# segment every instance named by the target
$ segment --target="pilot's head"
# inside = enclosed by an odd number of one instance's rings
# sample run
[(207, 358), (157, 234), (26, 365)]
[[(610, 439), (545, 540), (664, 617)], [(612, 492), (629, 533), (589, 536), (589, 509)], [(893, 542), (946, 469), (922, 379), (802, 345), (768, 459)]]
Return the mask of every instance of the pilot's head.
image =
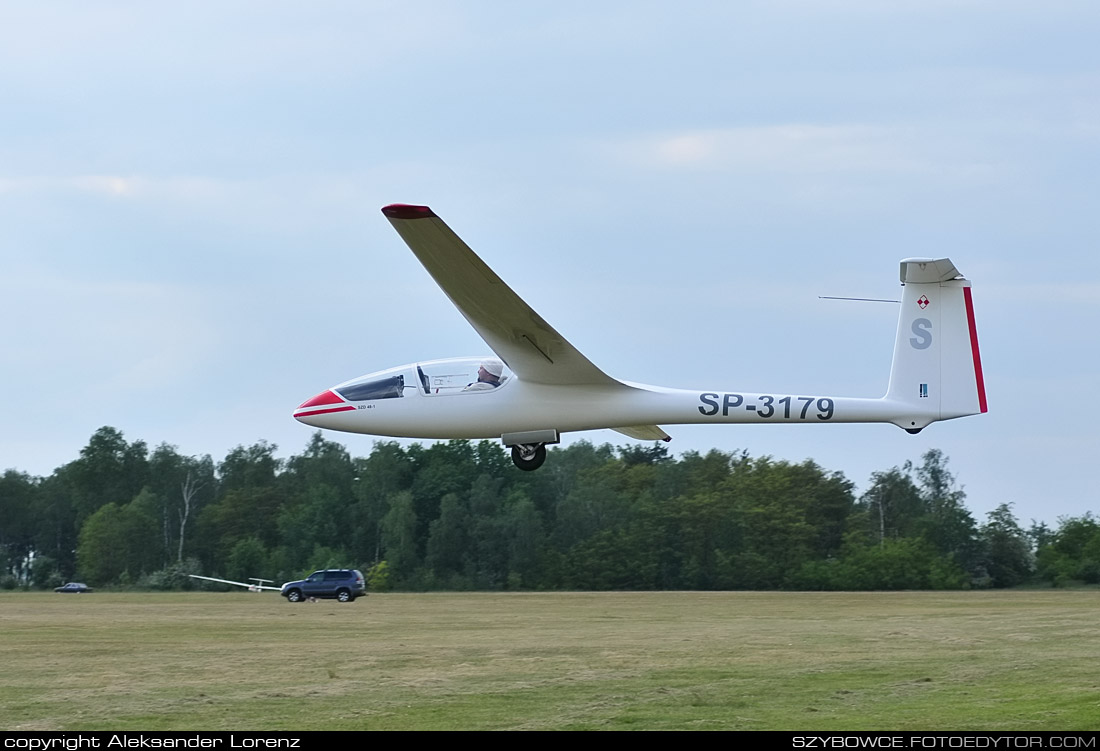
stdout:
[(479, 381), (489, 383), (496, 385), (500, 383), (500, 378), (503, 372), (503, 363), (498, 360), (492, 359), (488, 359), (481, 362), (479, 367), (478, 378)]

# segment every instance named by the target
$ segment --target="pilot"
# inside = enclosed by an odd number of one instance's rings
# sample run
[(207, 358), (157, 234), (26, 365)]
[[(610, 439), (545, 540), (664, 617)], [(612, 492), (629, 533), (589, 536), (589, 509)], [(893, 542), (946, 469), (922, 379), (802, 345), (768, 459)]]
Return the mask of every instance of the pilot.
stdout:
[(463, 390), (464, 392), (492, 390), (501, 384), (501, 377), (503, 373), (503, 362), (493, 359), (481, 361), (478, 373), (478, 380), (467, 385)]

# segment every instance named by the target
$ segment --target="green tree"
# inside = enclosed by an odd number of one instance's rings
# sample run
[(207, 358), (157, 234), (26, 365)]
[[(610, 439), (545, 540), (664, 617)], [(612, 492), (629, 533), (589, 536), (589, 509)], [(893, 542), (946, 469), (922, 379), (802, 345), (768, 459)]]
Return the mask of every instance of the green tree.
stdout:
[(907, 461), (902, 468), (895, 467), (887, 471), (872, 473), (871, 485), (861, 498), (860, 503), (865, 510), (870, 527), (867, 532), (881, 545), (885, 540), (919, 536), (926, 509), (920, 491), (911, 476), (911, 464)]
[(442, 498), (439, 518), (431, 522), (428, 541), (426, 562), (438, 579), (445, 581), (467, 576), (473, 567), (470, 532), (471, 516), (467, 501), (456, 493), (448, 493)]
[(100, 507), (87, 519), (81, 529), (77, 551), (78, 568), (81, 575), (89, 581), (99, 585), (119, 583), (127, 576), (132, 581), (143, 574), (157, 570), (162, 559), (161, 551), (155, 541), (159, 540), (157, 520), (151, 511), (155, 506), (155, 497), (145, 489), (129, 503), (124, 505), (110, 503)]
[(1057, 586), (1064, 586), (1074, 581), (1090, 583), (1100, 583), (1100, 523), (1090, 512), (1080, 517), (1064, 517), (1059, 519), (1059, 526), (1053, 537), (1037, 554), (1037, 567), (1039, 576)]
[[(852, 505), (851, 487), (840, 474), (828, 476), (810, 461), (798, 466), (765, 458), (738, 462), (723, 492), (732, 494), (735, 519), (740, 528), (740, 546), (732, 552), (732, 561), (736, 574), (735, 586), (750, 588), (778, 588), (791, 585), (791, 580), (807, 561), (831, 551), (839, 545), (839, 526), (843, 524), (842, 513)], [(828, 498), (828, 508), (818, 508), (821, 498)]]
[(609, 443), (597, 447), (587, 441), (581, 440), (564, 447), (554, 447), (545, 465), (540, 471), (527, 474), (536, 476), (537, 480), (544, 483), (547, 489), (546, 504), (539, 510), (550, 515), (550, 522), (554, 521), (554, 506), (558, 503), (584, 481), (583, 476), (586, 471), (596, 469), (605, 465), (614, 458), (614, 450)]
[(228, 556), (225, 572), (228, 578), (245, 582), (254, 577), (266, 577), (271, 572), (270, 553), (261, 541), (255, 537), (248, 537), (239, 540), (235, 543)]
[(619, 458), (628, 466), (641, 464), (650, 465), (666, 462), (671, 460), (668, 449), (667, 444), (662, 442), (655, 442), (649, 445), (635, 444), (618, 447)]
[(349, 565), (350, 560), (348, 552), (354, 542), (349, 525), (349, 513), (356, 504), (356, 467), (344, 446), (323, 439), (320, 432), (315, 432), (303, 454), (292, 456), (286, 463), (286, 469), (278, 477), (282, 493), (282, 505), (278, 513), (278, 525), (288, 564), (295, 568), (312, 566), (311, 561), (337, 559), (334, 563), (336, 567)]
[(469, 492), (470, 524), (470, 540), (473, 553), (472, 572), (477, 589), (500, 589), (506, 585), (508, 573), (508, 550), (509, 544), (503, 512), (503, 500), (501, 496), (501, 480), (487, 475), (480, 475), (474, 482)]
[(262, 440), (248, 447), (238, 446), (229, 452), (226, 457), (218, 466), (220, 490), (224, 493), (236, 490), (250, 490), (273, 487), (276, 483), (276, 477), (283, 463), (275, 457), (277, 446)]
[(541, 517), (534, 503), (523, 490), (518, 488), (511, 491), (506, 498), (502, 517), (502, 526), (507, 542), (508, 589), (534, 588), (539, 580), (539, 568), (545, 535)]
[(365, 575), (367, 585), (369, 590), (375, 592), (389, 591), (392, 587), (388, 563), (384, 560), (380, 560), (370, 567)]
[(384, 554), (391, 576), (399, 582), (412, 580), (419, 564), (418, 544), (416, 536), (417, 526), (417, 518), (412, 495), (410, 491), (401, 491), (392, 498), (389, 510), (381, 522)]
[(572, 547), (566, 556), (564, 586), (570, 589), (593, 590), (632, 590), (649, 588), (653, 578), (652, 556), (635, 545), (635, 538), (625, 529), (603, 529)]
[(356, 479), (356, 468), (347, 451), (343, 445), (323, 439), (322, 434), (318, 430), (312, 436), (304, 452), (287, 460), (285, 470), (280, 477), (292, 493), (300, 493), (305, 490), (323, 485), (333, 488), (341, 497), (350, 501)]
[(922, 465), (916, 470), (926, 511), (923, 521), (922, 535), (941, 553), (954, 556), (963, 568), (973, 571), (978, 563), (978, 551), (976, 523), (964, 504), (965, 494), (956, 484), (955, 477), (947, 468), (948, 460), (939, 449), (931, 449), (922, 456)]
[(263, 440), (249, 447), (239, 446), (231, 450), (217, 468), (217, 494), (214, 501), (201, 508), (195, 520), (196, 534), (190, 536), (206, 571), (224, 571), (231, 551), (240, 540), (255, 537), (269, 550), (274, 550), (281, 542), (278, 524), (279, 514), (286, 501), (286, 495), (278, 480), (278, 472), (283, 463), (273, 455), (278, 447)]
[(676, 499), (673, 506), (677, 512), (675, 525), (680, 553), (673, 586), (694, 589), (710, 589), (732, 586), (736, 580), (730, 565), (731, 557), (741, 552), (741, 525), (735, 511), (737, 495), (719, 490), (702, 492)]
[(215, 496), (217, 485), (213, 460), (207, 455), (201, 457), (180, 455), (175, 447), (162, 442), (149, 457), (149, 486), (161, 501), (160, 518), (162, 536), (167, 562), (173, 560), (180, 566), (190, 551), (187, 544), (189, 528), (203, 508), (211, 503)]
[(555, 525), (553, 535), (556, 542), (562, 549), (566, 549), (602, 531), (623, 528), (632, 518), (631, 500), (626, 488), (626, 469), (622, 462), (609, 458), (601, 464), (581, 469), (567, 493), (559, 499), (553, 514)]
[(73, 493), (73, 505), (76, 511), (76, 521), (78, 525), (97, 509), (108, 503), (125, 504), (135, 497), (148, 482), (147, 444), (139, 440), (128, 444), (120, 430), (105, 426), (97, 430), (80, 453), (80, 458), (71, 464), (67, 477)]
[(399, 492), (410, 489), (413, 473), (413, 462), (397, 442), (376, 442), (368, 457), (357, 459), (355, 463), (354, 501), (348, 512), (351, 552), (356, 560), (376, 562), (382, 561), (383, 549), (382, 520), (389, 511), (391, 498)]
[(206, 570), (225, 571), (229, 554), (239, 541), (253, 537), (259, 540), (270, 550), (278, 547), (282, 539), (279, 527), (280, 514), (284, 501), (283, 493), (276, 487), (241, 487), (229, 491), (215, 502), (202, 509), (196, 521), (197, 534), (196, 547)]
[(988, 514), (988, 522), (979, 530), (984, 554), (984, 565), (990, 580), (991, 586), (998, 588), (1011, 587), (1025, 582), (1032, 573), (1034, 561), (1026, 535), (1011, 512), (1011, 504), (1002, 504)]
[(7, 574), (22, 582), (26, 582), (30, 574), (30, 564), (33, 558), (35, 534), (34, 514), (38, 483), (33, 477), (13, 470), (7, 470), (0, 477), (0, 577)]
[(44, 555), (35, 555), (30, 571), (31, 585), (37, 589), (49, 589), (57, 587), (64, 583), (64, 579), (61, 575), (57, 562), (51, 557)]
[[(279, 537), (288, 556), (288, 564), (294, 568), (310, 566), (309, 560), (316, 558), (315, 549), (319, 547), (340, 552), (346, 558), (347, 533), (344, 512), (351, 502), (347, 497), (342, 497), (337, 489), (323, 482), (310, 487), (291, 502), (284, 503), (278, 512)], [(338, 560), (336, 567), (341, 565)]]
[(33, 502), (34, 549), (36, 556), (46, 556), (55, 562), (60, 575), (67, 580), (73, 578), (76, 567), (76, 556), (78, 528), (76, 522), (76, 513), (73, 503), (73, 493), (70, 478), (73, 462), (58, 469), (39, 483), (38, 490)]
[[(418, 545), (418, 556), (424, 556), (431, 522), (439, 517), (442, 498), (451, 493), (464, 495), (468, 493), (478, 475), (473, 445), (467, 440), (451, 440), (444, 443), (437, 443), (425, 449), (414, 444), (409, 453), (414, 459), (415, 470), (409, 491), (412, 495), (417, 524), (415, 537)], [(397, 568), (397, 563), (387, 556), (393, 566)]]
[(849, 548), (838, 559), (805, 561), (795, 580), (796, 587), (807, 589), (846, 590), (862, 591), (881, 590), (959, 589), (967, 587), (969, 577), (966, 572), (948, 556), (941, 555), (927, 540), (919, 538), (888, 539), (879, 544), (858, 544)]

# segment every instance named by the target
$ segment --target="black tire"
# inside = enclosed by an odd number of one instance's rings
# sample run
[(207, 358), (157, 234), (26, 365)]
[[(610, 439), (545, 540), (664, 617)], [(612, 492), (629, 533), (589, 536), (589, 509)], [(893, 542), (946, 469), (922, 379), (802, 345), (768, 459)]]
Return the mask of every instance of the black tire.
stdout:
[(286, 595), (288, 602), (295, 603), (303, 601), (304, 599), (300, 590), (296, 589), (291, 589)]
[(354, 598), (349, 590), (344, 588), (342, 588), (337, 591), (336, 595), (336, 599), (340, 602), (350, 602), (354, 600)]
[(544, 444), (539, 444), (532, 451), (529, 447), (522, 447), (518, 445), (511, 447), (511, 453), (513, 462), (520, 470), (527, 471), (533, 471), (542, 466), (546, 459), (546, 449)]

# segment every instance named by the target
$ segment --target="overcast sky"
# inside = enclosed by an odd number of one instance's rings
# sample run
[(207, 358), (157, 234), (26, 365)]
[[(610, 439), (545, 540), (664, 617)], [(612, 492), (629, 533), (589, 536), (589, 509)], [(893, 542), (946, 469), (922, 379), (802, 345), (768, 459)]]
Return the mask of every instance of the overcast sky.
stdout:
[[(820, 301), (819, 294), (898, 298), (898, 259), (949, 256), (972, 282), (990, 412), (932, 426), (916, 437), (887, 425), (667, 427), (674, 451), (718, 449), (820, 464), (867, 488), (869, 475), (942, 448), (977, 518), (1006, 501), (1024, 523), (1098, 511), (1096, 401), (1100, 393), (1100, 6), (1093, 2), (807, 0), (640, 2), (188, 2), (0, 2), (0, 386), (7, 402), (0, 420), (0, 465), (43, 476), (75, 458), (97, 427), (111, 424), (128, 437), (220, 459), (234, 446), (268, 439), (286, 456), (303, 450), (311, 431), (289, 415), (305, 398), (356, 375), (423, 359), (482, 354), (486, 347), (430, 279), (377, 209), (390, 202), (428, 203), (535, 309), (607, 373), (636, 382), (705, 389), (878, 396), (885, 392), (898, 309), (893, 304)], [(370, 452), (372, 437), (328, 434), (358, 456)], [(630, 439), (600, 430), (568, 438), (624, 444)]]

